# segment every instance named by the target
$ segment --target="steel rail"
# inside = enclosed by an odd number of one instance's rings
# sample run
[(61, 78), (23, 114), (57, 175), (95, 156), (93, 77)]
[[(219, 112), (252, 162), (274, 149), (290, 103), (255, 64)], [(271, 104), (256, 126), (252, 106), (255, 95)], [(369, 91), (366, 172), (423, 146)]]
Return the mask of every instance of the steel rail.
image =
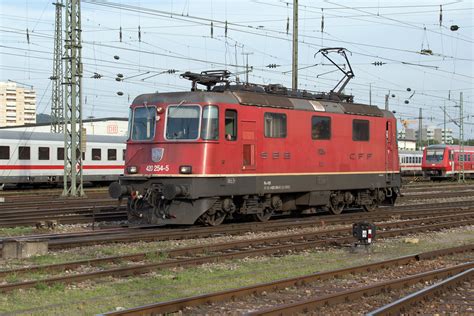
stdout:
[[(133, 242), (143, 240), (152, 241), (173, 240), (209, 237), (223, 235), (230, 235), (248, 232), (264, 232), (287, 229), (299, 229), (308, 227), (351, 224), (356, 221), (364, 220), (377, 221), (419, 219), (427, 217), (432, 219), (440, 213), (445, 214), (447, 209), (437, 209), (439, 210), (396, 211), (386, 212), (362, 213), (346, 214), (335, 216), (331, 215), (329, 216), (311, 217), (304, 219), (280, 219), (264, 223), (253, 222), (249, 223), (231, 224), (213, 227), (167, 228), (141, 231), (141, 230), (136, 231), (124, 230), (115, 234), (109, 234), (101, 236), (96, 233), (92, 234), (88, 232), (82, 236), (78, 233), (70, 234), (39, 235), (31, 236), (19, 236), (7, 238), (18, 240), (36, 240), (49, 241), (49, 250), (62, 249), (75, 247), (118, 242)], [(461, 208), (457, 211), (451, 210), (452, 215), (470, 214), (474, 209), (469, 208)], [(441, 219), (446, 219), (446, 215), (442, 215)], [(4, 241), (0, 237), (0, 242)]]
[[(355, 221), (360, 220), (365, 220), (380, 221), (381, 218), (360, 216), (352, 219), (343, 218), (339, 220), (325, 221), (289, 222), (272, 225), (268, 225), (260, 223), (245, 225), (236, 225), (232, 227), (225, 226), (221, 227), (204, 228), (200, 228), (186, 230), (146, 231), (139, 231), (135, 233), (127, 233), (120, 235), (107, 235), (102, 237), (92, 238), (80, 238), (65, 240), (53, 240), (49, 242), (49, 249), (62, 249), (83, 246), (110, 243), (124, 242), (149, 241), (178, 240), (184, 239), (210, 237), (222, 235), (234, 235), (249, 232), (266, 232), (285, 229), (293, 229), (318, 226), (351, 224)], [(436, 222), (445, 220), (450, 221), (456, 216), (463, 218), (472, 218), (473, 214), (471, 210), (456, 214), (437, 216), (429, 215), (413, 220), (407, 220), (391, 223), (381, 223), (376, 226), (382, 229), (392, 227), (398, 227), (409, 224)], [(384, 218), (385, 221), (391, 218)], [(346, 228), (347, 232), (351, 228)]]
[(463, 197), (470, 196), (474, 197), (474, 191), (472, 190), (464, 190), (462, 191), (446, 192), (432, 193), (434, 192), (426, 193), (420, 193), (416, 194), (404, 195), (401, 197), (397, 198), (397, 203), (399, 203), (414, 200), (432, 199), (435, 198), (439, 199), (440, 198), (458, 198)]
[(186, 307), (190, 307), (231, 300), (241, 297), (258, 294), (264, 292), (272, 292), (289, 287), (298, 286), (310, 283), (317, 281), (340, 277), (344, 275), (359, 273), (364, 273), (395, 266), (406, 265), (416, 261), (425, 260), (457, 253), (468, 252), (474, 251), (474, 245), (463, 246), (405, 256), (378, 262), (363, 265), (316, 273), (302, 276), (283, 279), (265, 283), (200, 295), (137, 307), (121, 311), (116, 311), (103, 314), (108, 316), (115, 315), (144, 315), (173, 313), (178, 312)]
[[(18, 289), (30, 288), (40, 284), (50, 285), (56, 283), (71, 283), (108, 276), (128, 276), (146, 273), (154, 270), (175, 267), (181, 267), (241, 258), (282, 253), (289, 251), (299, 251), (324, 246), (345, 244), (353, 241), (352, 232), (346, 228), (322, 232), (308, 233), (262, 238), (251, 240), (243, 240), (192, 247), (180, 248), (154, 253), (170, 259), (163, 262), (131, 266), (121, 268), (105, 269), (101, 271), (36, 280), (4, 284), (0, 285), (0, 292), (6, 292)], [(384, 238), (416, 232), (468, 225), (474, 223), (474, 219), (458, 221), (423, 226), (419, 226), (389, 231), (383, 231), (378, 234), (379, 238)], [(120, 257), (109, 257), (108, 260), (120, 260)], [(101, 259), (96, 259), (95, 263), (99, 263)], [(49, 267), (53, 269), (58, 267)]]
[(336, 304), (348, 302), (364, 296), (368, 296), (380, 294), (383, 290), (390, 290), (399, 289), (421, 282), (448, 277), (465, 271), (474, 267), (474, 262), (469, 262), (455, 266), (435, 270), (388, 281), (375, 283), (376, 284), (356, 288), (320, 297), (302, 301), (254, 311), (248, 313), (247, 316), (264, 315), (291, 315), (299, 313), (306, 313), (319, 307), (326, 306), (332, 306)]
[(474, 268), (464, 271), (444, 280), (400, 299), (390, 303), (366, 314), (366, 316), (381, 316), (398, 315), (403, 312), (405, 313), (409, 311), (410, 307), (420, 303), (436, 296), (443, 292), (453, 289), (463, 282), (468, 281), (474, 278)]

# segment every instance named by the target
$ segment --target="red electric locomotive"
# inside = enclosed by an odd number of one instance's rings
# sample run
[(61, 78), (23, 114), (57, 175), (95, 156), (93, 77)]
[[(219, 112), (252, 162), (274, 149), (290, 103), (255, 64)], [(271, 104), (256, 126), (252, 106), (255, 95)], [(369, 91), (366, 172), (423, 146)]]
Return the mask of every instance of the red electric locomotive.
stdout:
[[(273, 215), (293, 212), (314, 213), (322, 209), (338, 214), (346, 207), (362, 207), (367, 211), (374, 211), (378, 205), (393, 205), (399, 192), (400, 179), (396, 132), (396, 121), (392, 113), (373, 106), (353, 103), (352, 97), (334, 93), (318, 94), (288, 90), (279, 85), (264, 86), (231, 84), (226, 80), (229, 74), (226, 70), (197, 74), (187, 72), (181, 76), (193, 81), (191, 92), (159, 93), (140, 95), (131, 104), (130, 133), (127, 143), (125, 175), (108, 189), (113, 198), (127, 197), (129, 218), (132, 222), (156, 224), (192, 224), (198, 221), (206, 225), (218, 225), (226, 218), (250, 215), (261, 221), (266, 221)], [(197, 91), (196, 84), (207, 85), (207, 91)]]
[(423, 153), (422, 166), (423, 173), (425, 177), (429, 177), (434, 180), (439, 179), (439, 180), (443, 179), (454, 178), (458, 176), (459, 172), (463, 169), (466, 177), (470, 178), (474, 177), (474, 146), (464, 146), (464, 151), (462, 154), (459, 145), (430, 145), (424, 149)]

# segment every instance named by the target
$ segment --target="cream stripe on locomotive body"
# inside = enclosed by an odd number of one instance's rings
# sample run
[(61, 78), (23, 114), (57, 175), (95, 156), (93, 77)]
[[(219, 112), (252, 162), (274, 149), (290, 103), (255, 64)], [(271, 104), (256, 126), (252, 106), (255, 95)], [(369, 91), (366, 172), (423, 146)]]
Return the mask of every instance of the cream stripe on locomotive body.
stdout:
[(226, 85), (214, 87), (211, 91), (199, 91), (149, 94), (138, 96), (131, 105), (130, 133), (127, 145), (126, 170), (119, 182), (110, 186), (110, 195), (117, 198), (124, 197), (128, 198), (129, 220), (155, 224), (193, 224), (198, 220), (208, 225), (217, 225), (226, 217), (252, 215), (261, 220), (266, 220), (274, 214), (297, 212), (312, 213), (328, 207), (333, 213), (340, 213), (344, 207), (360, 206), (371, 212), (380, 204), (393, 205), (398, 194), (400, 185), (400, 174), (398, 152), (396, 141), (396, 121), (392, 113), (372, 106), (352, 103), (351, 97), (330, 95), (313, 95), (308, 93), (272, 91), (272, 87)]

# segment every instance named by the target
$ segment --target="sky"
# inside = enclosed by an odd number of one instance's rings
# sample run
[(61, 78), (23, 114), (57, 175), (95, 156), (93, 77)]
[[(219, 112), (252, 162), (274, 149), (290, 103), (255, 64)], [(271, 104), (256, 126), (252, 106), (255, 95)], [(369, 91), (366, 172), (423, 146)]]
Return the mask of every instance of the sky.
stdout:
[[(190, 82), (179, 77), (185, 71), (199, 72), (216, 69), (226, 69), (234, 73), (232, 80), (244, 80), (246, 59), (252, 68), (248, 81), (259, 84), (281, 84), (291, 88), (293, 1), (273, 0), (201, 0), (125, 1), (81, 0), (84, 78), (83, 76), (83, 117), (127, 117), (129, 105), (136, 96), (145, 93), (190, 90)], [(446, 107), (448, 125), (457, 139), (461, 91), (463, 95), (465, 138), (474, 138), (474, 80), (473, 19), (474, 1), (397, 0), (348, 1), (338, 0), (317, 1), (299, 0), (299, 89), (328, 92), (333, 89), (343, 75), (318, 52), (323, 47), (345, 47), (355, 76), (346, 87), (345, 94), (353, 94), (355, 102), (384, 106), (386, 93), (390, 95), (389, 106), (399, 120), (407, 120), (409, 126), (416, 129), (420, 107), (423, 115), (423, 124), (440, 128), (444, 121), (443, 107)], [(37, 112), (49, 114), (51, 101), (51, 80), (53, 59), (55, 8), (51, 0), (2, 0), (0, 6), (0, 81), (12, 80), (24, 85), (32, 85), (37, 93)], [(347, 62), (337, 54), (331, 54), (336, 63), (347, 70)], [(123, 75), (124, 81), (116, 81), (117, 74)], [(458, 26), (458, 31), (451, 31), (452, 26)], [(100, 79), (93, 78), (94, 74), (100, 74)]]

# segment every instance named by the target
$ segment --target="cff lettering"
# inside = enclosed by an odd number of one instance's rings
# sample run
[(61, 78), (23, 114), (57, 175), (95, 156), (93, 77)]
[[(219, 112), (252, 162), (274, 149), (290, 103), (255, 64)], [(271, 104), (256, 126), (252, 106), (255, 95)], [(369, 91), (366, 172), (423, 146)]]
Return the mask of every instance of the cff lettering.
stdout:
[(349, 156), (351, 160), (370, 160), (372, 157), (372, 153), (351, 153)]

